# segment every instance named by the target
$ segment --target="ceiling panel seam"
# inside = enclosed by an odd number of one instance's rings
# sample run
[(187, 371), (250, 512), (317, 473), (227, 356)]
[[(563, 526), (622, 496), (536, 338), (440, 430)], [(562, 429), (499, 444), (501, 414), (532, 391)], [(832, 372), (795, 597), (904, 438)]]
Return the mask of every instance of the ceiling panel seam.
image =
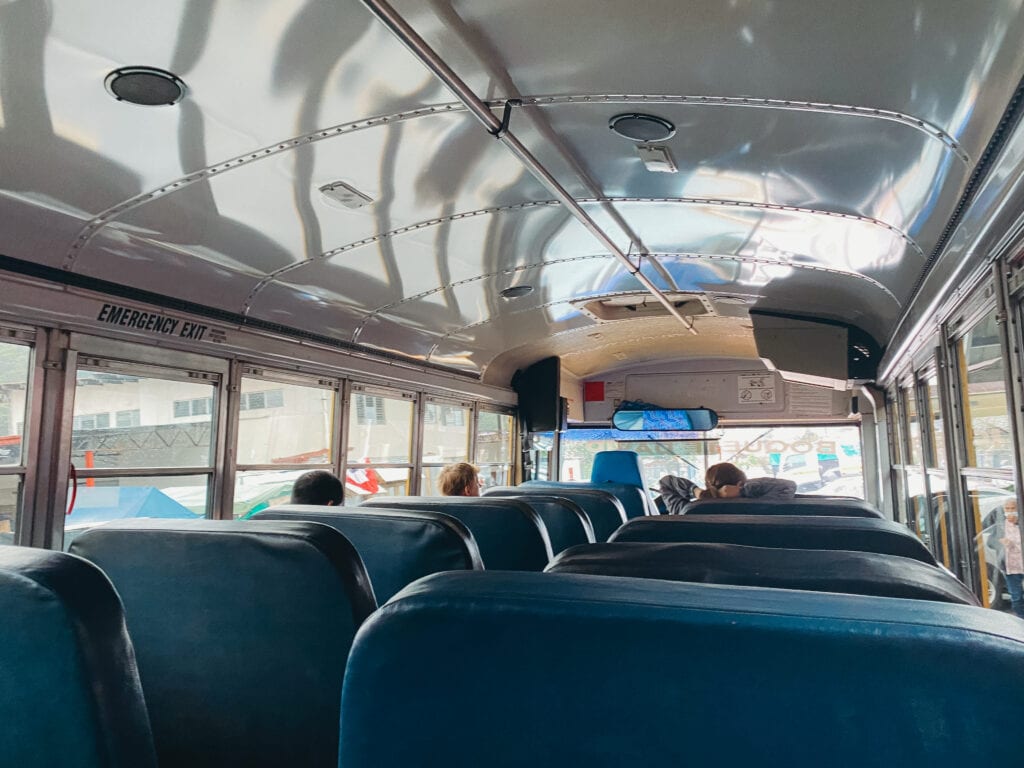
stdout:
[(457, 102), (430, 105), (414, 109), (352, 121), (320, 129), (272, 144), (174, 179), (159, 187), (130, 198), (97, 214), (80, 230), (65, 256), (62, 268), (72, 272), (77, 259), (96, 234), (105, 226), (124, 214), (147, 203), (217, 175), (312, 143), (362, 130), (439, 114), (466, 112), (465, 106)]
[[(373, 244), (389, 238), (460, 220), (501, 213), (543, 207), (554, 207), (562, 204), (556, 200), (544, 200), (472, 210), (425, 220), (362, 239), (325, 251), (315, 258), (291, 264), (269, 273), (255, 285), (243, 303), (243, 314), (248, 314), (258, 293), (282, 275), (355, 249)], [(860, 222), (883, 228), (899, 237), (923, 259), (924, 251), (915, 240), (902, 230), (876, 218), (812, 208), (778, 204), (691, 197), (595, 197), (578, 199), (579, 203), (588, 204), (634, 202), (673, 203), (787, 212), (828, 217)], [(434, 289), (403, 300), (422, 297), (440, 289)], [(509, 272), (507, 270), (480, 275), (486, 277)], [(390, 304), (372, 310), (371, 314), (394, 305)]]
[[(898, 123), (914, 129), (933, 139), (938, 140), (949, 149), (968, 167), (971, 162), (970, 156), (957, 139), (935, 124), (908, 114), (892, 110), (862, 106), (770, 98), (726, 96), (652, 94), (580, 94), (576, 95), (526, 96), (520, 97), (523, 106), (536, 106), (597, 103), (618, 104), (678, 104), (698, 106), (718, 106), (822, 113), (881, 120)], [(499, 106), (504, 102), (491, 100), (490, 106)]]

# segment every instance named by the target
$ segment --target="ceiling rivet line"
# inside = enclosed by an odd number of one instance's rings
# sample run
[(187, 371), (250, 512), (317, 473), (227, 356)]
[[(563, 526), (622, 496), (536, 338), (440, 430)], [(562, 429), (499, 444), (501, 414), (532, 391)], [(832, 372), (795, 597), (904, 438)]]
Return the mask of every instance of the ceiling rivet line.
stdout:
[[(957, 139), (938, 126), (911, 115), (897, 111), (852, 105), (794, 100), (745, 97), (656, 94), (582, 94), (521, 97), (524, 106), (538, 106), (568, 104), (580, 102), (613, 104), (650, 103), (719, 106), (732, 106), (744, 108), (778, 109), (788, 111), (798, 111), (861, 117), (899, 123), (923, 133), (930, 138), (937, 139), (953, 152), (968, 167), (972, 161)], [(493, 100), (486, 103), (492, 108), (504, 104), (503, 100)]]
[(73, 270), (77, 258), (84, 248), (101, 229), (119, 216), (152, 200), (226, 171), (294, 148), (304, 144), (383, 125), (417, 118), (443, 112), (465, 112), (467, 107), (457, 102), (425, 106), (414, 110), (355, 121), (317, 130), (228, 160), (191, 173), (153, 190), (137, 195), (101, 212), (88, 222), (74, 239), (64, 259), (62, 267), (66, 270)]

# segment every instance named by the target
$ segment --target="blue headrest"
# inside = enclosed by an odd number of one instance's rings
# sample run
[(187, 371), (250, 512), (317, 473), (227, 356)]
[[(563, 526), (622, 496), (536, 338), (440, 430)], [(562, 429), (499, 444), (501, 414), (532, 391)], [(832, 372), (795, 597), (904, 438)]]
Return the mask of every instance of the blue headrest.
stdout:
[(817, 499), (809, 497), (784, 500), (765, 500), (753, 498), (705, 499), (692, 501), (683, 508), (682, 514), (729, 514), (752, 515), (756, 514), (833, 516), (882, 518), (881, 513), (868, 503), (859, 499), (834, 497)]
[(542, 519), (528, 504), (511, 499), (484, 497), (382, 497), (367, 500), (360, 507), (426, 510), (449, 515), (458, 519), (469, 529), (478, 545), (485, 569), (493, 570), (543, 570), (552, 557), (550, 538)]
[(622, 503), (608, 491), (599, 489), (589, 484), (569, 483), (556, 484), (550, 487), (546, 486), (542, 481), (534, 481), (536, 485), (528, 483), (514, 487), (503, 487), (489, 488), (484, 492), (484, 496), (505, 496), (522, 497), (536, 495), (547, 497), (554, 495), (575, 502), (584, 512), (592, 523), (595, 541), (604, 541), (627, 520)]
[(477, 545), (468, 529), (458, 520), (450, 516), (426, 511), (374, 509), (363, 507), (348, 507), (301, 505), (284, 505), (262, 510), (251, 519), (270, 520), (303, 520), (326, 524), (340, 531), (356, 548), (366, 568), (378, 602), (382, 604), (403, 587), (419, 578), (433, 573), (451, 570), (483, 569), (483, 565)]
[(0, 690), (0, 763), (21, 768), (47, 768), (64, 765), (79, 768), (156, 768), (156, 754), (131, 642), (126, 631), (121, 604), (111, 584), (98, 568), (79, 558), (57, 552), (0, 545), (0, 667), (3, 681)]
[(354, 644), (343, 691), (340, 762), (345, 768), (402, 768), (425, 764), (469, 768), (483, 765), (608, 768), (639, 764), (654, 766), (777, 766), (819, 768), (825, 762), (839, 766), (1006, 766), (1020, 763), (1019, 727), (1024, 718), (1024, 623), (975, 607), (909, 600), (573, 575), (483, 572), (439, 574), (412, 584), (367, 621)]
[(337, 766), (338, 702), (346, 657), (356, 629), (375, 606), (366, 573), (356, 551), (340, 532), (322, 524), (301, 522), (143, 520), (108, 525), (87, 531), (73, 542), (72, 551), (98, 564), (110, 577), (124, 601), (128, 627), (134, 642), (161, 768), (237, 765)]
[(652, 514), (653, 503), (643, 488), (630, 484), (603, 482), (602, 483), (531, 480), (521, 484), (518, 488), (527, 489), (543, 488), (548, 493), (552, 493), (552, 489), (592, 489), (601, 490), (611, 494), (619, 501), (625, 513), (627, 519)]
[(935, 558), (925, 545), (904, 526), (878, 518), (771, 515), (717, 515), (688, 514), (651, 517), (633, 520), (620, 527), (609, 540), (615, 542), (715, 542), (767, 547), (810, 549), (851, 550), (909, 557), (932, 565), (936, 564)]
[(771, 548), (722, 543), (607, 543), (573, 547), (555, 558), (547, 570), (551, 572), (633, 577), (678, 581), (896, 597), (978, 605), (977, 598), (948, 571), (914, 560), (897, 556), (855, 551)]
[(637, 452), (626, 450), (610, 450), (597, 452), (594, 457), (591, 475), (591, 482), (596, 483), (608, 482), (635, 486), (642, 489), (646, 488), (639, 456)]

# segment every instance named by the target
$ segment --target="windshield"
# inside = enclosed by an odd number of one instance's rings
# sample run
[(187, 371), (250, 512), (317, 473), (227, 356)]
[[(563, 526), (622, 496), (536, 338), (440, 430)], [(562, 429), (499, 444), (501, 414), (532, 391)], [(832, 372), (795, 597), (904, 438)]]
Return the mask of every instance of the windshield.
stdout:
[(773, 477), (795, 481), (799, 493), (810, 494), (864, 497), (863, 473), (859, 426), (842, 426), (724, 427), (707, 434), (686, 439), (642, 439), (614, 430), (569, 429), (561, 434), (561, 480), (584, 481), (589, 479), (594, 455), (603, 450), (634, 450), (640, 455), (646, 484), (655, 489), (661, 477), (671, 474), (687, 478), (703, 487), (705, 470), (712, 464), (729, 461), (739, 467), (750, 477)]

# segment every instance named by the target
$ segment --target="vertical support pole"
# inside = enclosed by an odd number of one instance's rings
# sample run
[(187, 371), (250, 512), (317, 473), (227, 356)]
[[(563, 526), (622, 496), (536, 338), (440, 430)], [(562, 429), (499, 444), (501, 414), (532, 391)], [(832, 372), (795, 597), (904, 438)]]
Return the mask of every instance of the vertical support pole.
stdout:
[(216, 423), (217, 435), (214, 462), (214, 473), (207, 516), (216, 519), (233, 520), (234, 493), (236, 482), (239, 421), (242, 368), (240, 361), (232, 360), (229, 366), (227, 377), (221, 380), (218, 391), (218, 406)]
[(31, 500), (32, 507), (23, 520), (21, 543), (36, 547), (59, 549), (62, 545), (70, 468), (71, 435), (72, 431), (77, 353), (69, 347), (71, 338), (67, 332), (54, 329), (48, 329), (37, 337), (36, 354), (41, 363), (34, 381), (32, 423), (38, 425), (33, 445), (36, 472), (33, 485), (26, 498)]

